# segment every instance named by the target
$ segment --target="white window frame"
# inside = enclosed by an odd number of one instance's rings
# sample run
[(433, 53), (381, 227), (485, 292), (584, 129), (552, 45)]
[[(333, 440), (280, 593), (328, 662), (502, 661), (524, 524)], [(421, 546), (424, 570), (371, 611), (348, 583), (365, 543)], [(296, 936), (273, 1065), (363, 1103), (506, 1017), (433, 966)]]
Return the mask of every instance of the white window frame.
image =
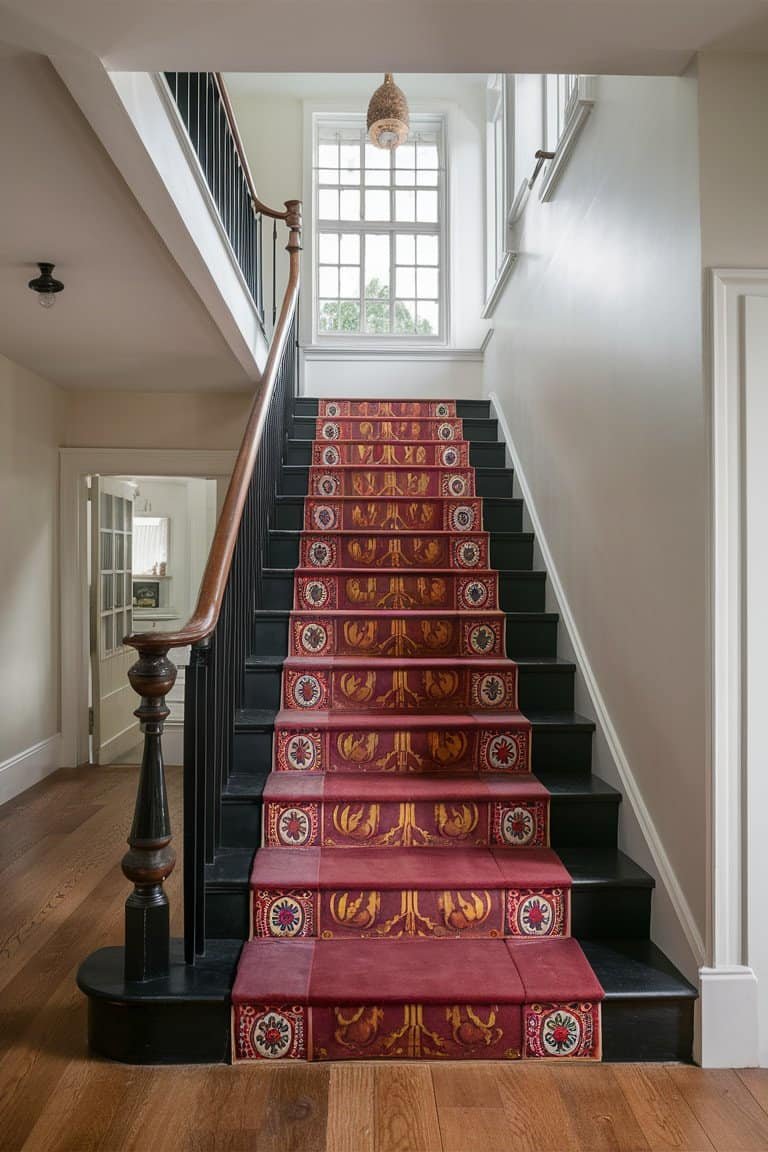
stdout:
[[(326, 110), (317, 110), (310, 113), (309, 149), (304, 152), (309, 169), (305, 174), (305, 196), (309, 191), (311, 207), (310, 229), (311, 275), (305, 279), (311, 283), (311, 346), (326, 348), (371, 348), (444, 347), (450, 339), (448, 207), (447, 185), (448, 157), (446, 116), (443, 112), (412, 113), (410, 119), (412, 131), (422, 126), (438, 131), (439, 165), (437, 190), (438, 208), (436, 224), (413, 222), (379, 221), (322, 221), (318, 214), (319, 182), (315, 179), (318, 128), (332, 124), (357, 127), (365, 123), (365, 114)], [(323, 230), (357, 233), (363, 238), (365, 233), (414, 234), (430, 233), (437, 235), (439, 255), (438, 276), (439, 309), (438, 314), (439, 331), (435, 334), (401, 333), (373, 334), (365, 332), (320, 332), (318, 325), (319, 234)], [(390, 247), (390, 300), (395, 301), (395, 243)], [(361, 251), (361, 303), (363, 307), (364, 277)]]
[(542, 122), (543, 128), (544, 150), (556, 153), (543, 172), (538, 196), (543, 203), (551, 199), (578, 137), (595, 103), (597, 78), (589, 75), (565, 74), (550, 74), (543, 76)]
[(514, 78), (505, 74), (493, 74), (488, 77), (486, 95), (486, 308), (503, 287), (514, 260), (514, 254), (509, 249), (509, 231), (508, 220), (514, 183)]

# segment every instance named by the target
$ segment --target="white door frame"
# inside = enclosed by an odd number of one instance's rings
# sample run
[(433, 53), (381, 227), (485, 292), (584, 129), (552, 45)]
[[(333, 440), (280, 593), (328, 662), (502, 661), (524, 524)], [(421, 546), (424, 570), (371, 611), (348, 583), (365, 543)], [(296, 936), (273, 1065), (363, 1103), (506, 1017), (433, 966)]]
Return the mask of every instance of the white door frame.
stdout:
[(758, 982), (751, 963), (748, 901), (750, 878), (768, 877), (768, 835), (749, 839), (746, 807), (753, 767), (746, 754), (747, 734), (745, 663), (746, 650), (745, 557), (745, 471), (744, 426), (745, 417), (744, 326), (745, 299), (752, 296), (768, 297), (768, 269), (713, 269), (711, 273), (709, 358), (712, 509), (710, 535), (711, 772), (709, 793), (708, 914), (708, 966), (701, 969), (701, 1062), (706, 1066), (740, 1067), (758, 1064)]
[(93, 474), (110, 475), (183, 476), (217, 479), (230, 477), (237, 452), (227, 450), (100, 448), (60, 448), (60, 591), (61, 613), (61, 764), (69, 767), (88, 761), (88, 708), (87, 687), (89, 671), (87, 561), (88, 538), (86, 516), (87, 492), (86, 477)]

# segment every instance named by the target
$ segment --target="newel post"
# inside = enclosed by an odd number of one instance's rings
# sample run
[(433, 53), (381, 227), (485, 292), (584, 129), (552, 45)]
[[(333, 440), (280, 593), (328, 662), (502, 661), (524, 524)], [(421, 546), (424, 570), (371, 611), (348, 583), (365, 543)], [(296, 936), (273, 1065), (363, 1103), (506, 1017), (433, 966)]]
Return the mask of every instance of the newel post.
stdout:
[(144, 748), (132, 827), (128, 838), (129, 850), (121, 860), (123, 873), (135, 887), (125, 904), (125, 980), (143, 981), (167, 975), (169, 970), (169, 903), (163, 884), (175, 866), (175, 852), (171, 844), (171, 832), (161, 740), (165, 721), (169, 714), (165, 699), (176, 681), (177, 669), (168, 658), (168, 649), (156, 651), (138, 648), (139, 660), (129, 668), (128, 677), (133, 689), (142, 699), (134, 714), (140, 720), (144, 738)]

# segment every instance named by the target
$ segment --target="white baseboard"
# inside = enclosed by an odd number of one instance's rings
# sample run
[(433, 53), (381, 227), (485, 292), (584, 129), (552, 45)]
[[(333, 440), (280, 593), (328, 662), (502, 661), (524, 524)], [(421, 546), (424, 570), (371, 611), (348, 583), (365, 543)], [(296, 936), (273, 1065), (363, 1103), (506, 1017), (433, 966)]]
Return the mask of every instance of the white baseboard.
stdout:
[[(701, 968), (706, 958), (704, 941), (659, 835), (611, 719), (569, 603), (531, 494), (513, 437), (496, 392), (491, 392), (489, 396), (508, 450), (548, 577), (553, 594), (590, 702), (594, 720), (612, 762), (626, 802), (630, 808), (649, 853), (661, 892), (668, 900), (683, 934), (696, 969)], [(662, 947), (670, 947), (665, 941), (659, 941)], [(687, 968), (693, 977), (690, 961)]]
[(61, 766), (61, 733), (57, 733), (8, 759), (0, 764), (0, 804), (3, 804), (43, 779)]
[(756, 1067), (759, 1063), (758, 1022), (758, 985), (754, 971), (745, 965), (719, 968), (702, 967), (699, 972), (700, 998), (698, 1005), (698, 1041), (696, 1059), (704, 1068), (731, 1068)]

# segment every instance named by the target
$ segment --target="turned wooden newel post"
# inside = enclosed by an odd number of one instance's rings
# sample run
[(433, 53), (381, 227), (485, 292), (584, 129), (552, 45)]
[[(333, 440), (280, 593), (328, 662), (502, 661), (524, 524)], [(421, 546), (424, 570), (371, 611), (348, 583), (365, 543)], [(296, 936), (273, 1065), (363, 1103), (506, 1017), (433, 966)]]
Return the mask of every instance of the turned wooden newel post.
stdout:
[(140, 721), (144, 737), (144, 748), (133, 822), (128, 840), (129, 848), (122, 861), (122, 871), (135, 887), (125, 904), (125, 979), (132, 981), (143, 981), (167, 975), (169, 970), (169, 903), (163, 884), (175, 866), (175, 850), (170, 846), (171, 836), (161, 739), (165, 721), (169, 713), (165, 699), (176, 681), (177, 669), (167, 656), (168, 648), (156, 651), (139, 647), (139, 659), (127, 672), (131, 685), (142, 700), (134, 713)]

